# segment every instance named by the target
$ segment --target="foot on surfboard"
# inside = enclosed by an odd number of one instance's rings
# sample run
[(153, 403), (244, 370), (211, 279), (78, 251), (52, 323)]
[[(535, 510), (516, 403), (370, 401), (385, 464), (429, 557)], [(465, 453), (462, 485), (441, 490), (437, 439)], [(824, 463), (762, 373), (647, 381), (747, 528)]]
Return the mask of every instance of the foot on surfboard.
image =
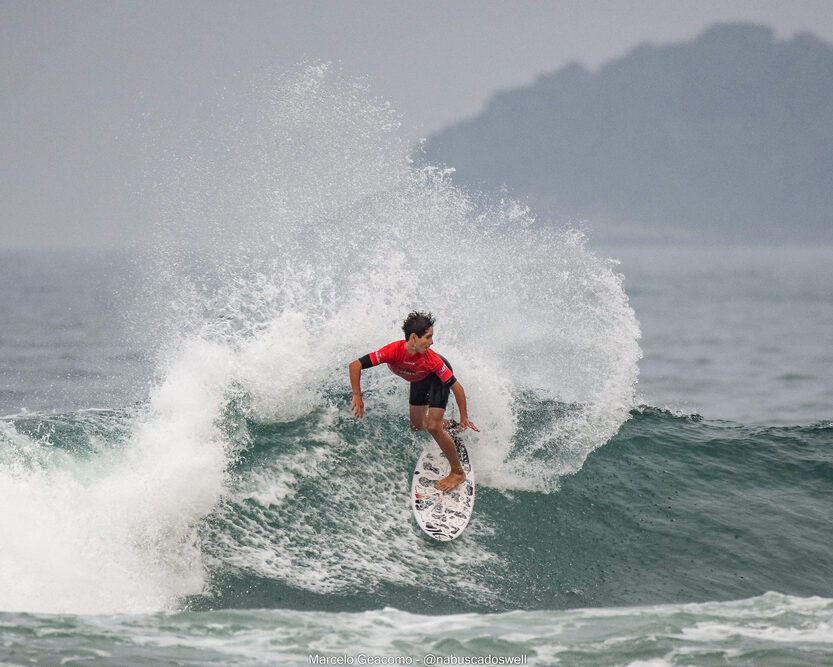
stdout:
[(415, 467), (411, 488), (412, 509), (417, 523), (424, 532), (433, 539), (444, 542), (454, 540), (462, 534), (472, 515), (475, 498), (475, 473), (464, 444), (457, 435), (453, 435), (459, 458), (466, 475), (464, 481), (450, 491), (443, 492), (437, 488), (439, 481), (444, 480), (450, 471), (450, 466), (447, 459), (436, 444), (427, 442)]
[(464, 482), (466, 478), (465, 473), (451, 473), (446, 477), (436, 482), (436, 488), (440, 491), (447, 491), (452, 489)]

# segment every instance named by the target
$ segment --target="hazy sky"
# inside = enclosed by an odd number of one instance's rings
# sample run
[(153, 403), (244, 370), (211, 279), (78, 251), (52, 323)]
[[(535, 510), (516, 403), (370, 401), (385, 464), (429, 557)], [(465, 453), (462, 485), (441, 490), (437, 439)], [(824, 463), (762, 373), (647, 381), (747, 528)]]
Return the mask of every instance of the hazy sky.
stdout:
[(833, 43), (833, 0), (617, 0), (459, 1), (379, 0), (237, 2), (171, 0), (123, 2), (0, 0), (0, 150), (3, 156), (0, 189), (0, 247), (39, 246), (112, 246), (139, 239), (148, 224), (141, 203), (146, 150), (137, 144), (136, 128), (157, 118), (174, 119), (169, 130), (173, 138), (179, 121), (184, 129), (195, 110), (214, 103), (219, 92), (249, 72), (268, 67), (282, 69), (309, 58), (335, 61), (347, 74), (366, 75), (376, 93), (388, 99), (403, 113), (406, 137), (425, 136), (459, 118), (475, 114), (494, 91), (524, 84), (573, 60), (592, 67), (623, 54), (640, 42), (663, 43), (690, 39), (714, 22), (743, 20), (767, 24), (783, 39), (805, 30)]

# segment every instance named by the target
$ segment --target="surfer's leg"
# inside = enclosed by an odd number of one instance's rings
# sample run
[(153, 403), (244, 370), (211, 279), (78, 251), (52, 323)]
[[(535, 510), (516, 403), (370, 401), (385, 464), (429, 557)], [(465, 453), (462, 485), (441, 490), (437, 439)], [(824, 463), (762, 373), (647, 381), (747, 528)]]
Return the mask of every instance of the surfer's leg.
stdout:
[(460, 462), (453, 439), (445, 430), (443, 416), (446, 409), (439, 407), (430, 407), (428, 411), (428, 430), (443, 452), (451, 465), (451, 474), (436, 483), (436, 488), (441, 491), (450, 490), (465, 481), (465, 473)]
[(410, 412), (409, 414), (410, 418), (410, 426), (413, 431), (420, 431), (428, 429), (428, 405), (423, 405), (419, 406), (411, 405), (409, 406)]
[[(410, 405), (410, 428), (414, 431), (420, 431), (427, 430), (428, 426), (428, 406), (416, 406)], [(454, 430), (452, 427), (458, 426), (457, 422), (447, 419), (443, 419), (443, 429), (451, 429), (452, 433)]]

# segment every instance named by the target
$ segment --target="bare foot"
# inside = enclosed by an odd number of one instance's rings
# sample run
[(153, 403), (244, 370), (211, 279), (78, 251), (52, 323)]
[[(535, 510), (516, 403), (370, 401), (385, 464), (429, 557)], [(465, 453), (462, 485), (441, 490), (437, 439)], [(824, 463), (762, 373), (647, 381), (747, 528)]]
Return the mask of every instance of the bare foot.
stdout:
[(436, 488), (441, 491), (447, 491), (452, 489), (464, 482), (466, 478), (465, 473), (456, 473), (452, 472), (451, 474), (436, 483)]

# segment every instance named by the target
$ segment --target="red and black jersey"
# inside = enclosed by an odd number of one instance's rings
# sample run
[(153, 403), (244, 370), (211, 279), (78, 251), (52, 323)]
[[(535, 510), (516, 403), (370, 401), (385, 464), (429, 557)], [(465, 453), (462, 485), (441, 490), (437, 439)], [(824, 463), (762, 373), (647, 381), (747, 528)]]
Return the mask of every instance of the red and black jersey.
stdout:
[(434, 372), (441, 382), (451, 384), (454, 377), (452, 371), (438, 354), (429, 349), (423, 354), (410, 354), (407, 350), (406, 343), (403, 339), (391, 343), (374, 352), (372, 352), (363, 359), (363, 368), (368, 361), (371, 367), (385, 362), (391, 371), (409, 382), (418, 382)]

